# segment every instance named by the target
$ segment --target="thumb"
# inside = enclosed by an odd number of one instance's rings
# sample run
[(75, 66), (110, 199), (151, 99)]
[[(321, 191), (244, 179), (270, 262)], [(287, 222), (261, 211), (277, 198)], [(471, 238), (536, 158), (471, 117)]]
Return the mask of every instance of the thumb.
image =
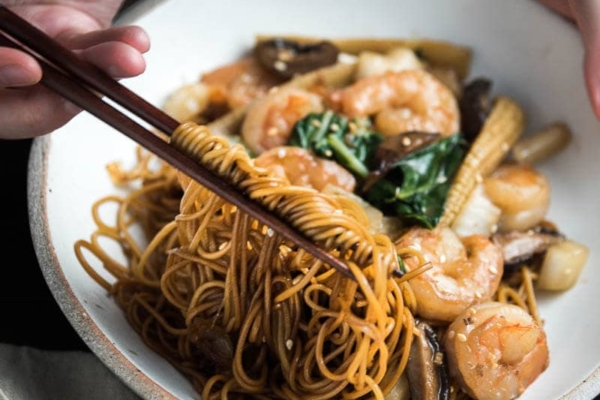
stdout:
[(579, 27), (584, 42), (585, 50), (584, 70), (588, 93), (596, 114), (600, 119), (600, 0), (569, 0), (573, 15)]

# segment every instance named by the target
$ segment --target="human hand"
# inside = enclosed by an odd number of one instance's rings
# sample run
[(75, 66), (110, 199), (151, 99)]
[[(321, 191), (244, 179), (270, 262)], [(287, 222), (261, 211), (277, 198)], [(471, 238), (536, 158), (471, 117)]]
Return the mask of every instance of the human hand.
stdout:
[(585, 49), (584, 72), (589, 97), (594, 111), (600, 120), (600, 0), (538, 0), (542, 3), (574, 21), (577, 25), (580, 31), (583, 41)]
[[(56, 0), (51, 2), (30, 0), (3, 1), (4, 5), (30, 22), (67, 47), (75, 51), (84, 59), (97, 65), (115, 78), (124, 78), (139, 75), (145, 70), (145, 63), (142, 54), (149, 50), (150, 45), (148, 36), (141, 28), (133, 26), (123, 27), (111, 27), (112, 20), (123, 0)], [(63, 125), (76, 115), (80, 110), (71, 103), (39, 84), (42, 74), (41, 68), (34, 58), (16, 49), (0, 47), (0, 139), (25, 139), (49, 133)]]

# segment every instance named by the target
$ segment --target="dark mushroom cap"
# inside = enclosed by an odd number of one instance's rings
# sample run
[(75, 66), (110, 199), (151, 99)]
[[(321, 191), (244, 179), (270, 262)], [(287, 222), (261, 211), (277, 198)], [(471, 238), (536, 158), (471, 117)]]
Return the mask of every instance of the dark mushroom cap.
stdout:
[(209, 368), (213, 368), (219, 372), (227, 372), (231, 370), (232, 361), (234, 356), (234, 347), (231, 339), (224, 329), (213, 324), (210, 320), (196, 319), (190, 327), (190, 340), (196, 347), (204, 357), (203, 361)]
[(492, 104), (491, 95), (492, 82), (488, 79), (484, 78), (476, 78), (464, 87), (462, 96), (459, 101), (459, 105), (461, 116), (461, 128), (465, 137), (469, 142), (473, 142), (481, 130), (485, 121), (490, 113)]
[(407, 377), (409, 381), (412, 399), (433, 400), (448, 400), (450, 395), (450, 386), (445, 357), (437, 336), (433, 329), (426, 323), (422, 321), (416, 321), (415, 329), (421, 333), (414, 340), (411, 346), (407, 369)]
[(333, 43), (326, 41), (308, 44), (303, 44), (290, 40), (279, 38), (269, 40), (261, 41), (254, 47), (254, 54), (260, 64), (268, 70), (284, 78), (290, 78), (297, 74), (301, 74), (336, 63), (339, 55), (339, 50)]

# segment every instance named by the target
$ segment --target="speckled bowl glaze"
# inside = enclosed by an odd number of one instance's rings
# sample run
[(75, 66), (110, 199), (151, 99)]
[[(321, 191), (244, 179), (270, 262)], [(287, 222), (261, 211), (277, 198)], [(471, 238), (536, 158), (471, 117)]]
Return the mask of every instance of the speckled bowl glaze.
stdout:
[[(527, 114), (527, 130), (531, 131), (553, 120), (567, 121), (576, 138), (566, 151), (539, 168), (549, 176), (552, 187), (552, 200), (549, 216), (570, 237), (590, 247), (592, 253), (576, 287), (565, 293), (539, 296), (541, 314), (545, 321), (551, 354), (550, 368), (523, 394), (522, 399), (589, 399), (600, 392), (600, 315), (594, 309), (600, 302), (600, 258), (600, 215), (598, 211), (600, 130), (587, 99), (582, 74), (583, 49), (576, 29), (534, 1), (460, 0), (348, 1), (344, 2), (315, 0), (289, 1), (256, 0), (252, 1), (228, 0), (209, 2), (180, 0), (158, 2), (146, 13), (137, 13), (127, 21), (141, 25), (152, 37), (152, 49), (147, 55), (147, 70), (142, 76), (125, 81), (126, 85), (158, 106), (172, 90), (197, 78), (201, 72), (232, 60), (253, 44), (254, 36), (259, 33), (357, 37), (426, 37), (444, 39), (471, 46), (474, 52), (471, 77), (486, 75), (494, 80), (494, 92), (511, 95), (523, 106)], [(117, 192), (104, 167), (115, 160), (130, 165), (134, 159), (134, 143), (87, 113), (82, 113), (65, 126), (49, 135), (35, 140), (31, 153), (29, 176), (29, 210), (34, 242), (43, 273), (52, 292), (72, 325), (92, 350), (114, 373), (144, 399), (199, 399), (198, 395), (187, 380), (164, 360), (146, 347), (128, 324), (122, 312), (113, 301), (85, 272), (75, 257), (73, 246), (76, 240), (89, 237), (93, 229), (91, 206), (98, 197)]]

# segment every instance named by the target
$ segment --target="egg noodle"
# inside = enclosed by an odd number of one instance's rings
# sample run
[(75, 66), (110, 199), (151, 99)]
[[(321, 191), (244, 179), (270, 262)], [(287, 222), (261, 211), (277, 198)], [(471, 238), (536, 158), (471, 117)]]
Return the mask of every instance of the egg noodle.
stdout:
[[(302, 250), (282, 240), (280, 236), (192, 180), (179, 175), (184, 191), (176, 217), (159, 229), (145, 250), (137, 247), (129, 232), (132, 223), (146, 223), (148, 219), (156, 221), (150, 229), (158, 229), (162, 222), (174, 217), (173, 204), (155, 204), (178, 186), (177, 173), (165, 166), (158, 175), (141, 169), (138, 174), (152, 177), (143, 187), (120, 201), (119, 220), (115, 227), (109, 227), (97, 219), (98, 231), (93, 235), (118, 238), (131, 257), (130, 266), (116, 265), (97, 243), (81, 241), (76, 245), (78, 257), (88, 272), (115, 296), (126, 311), (129, 320), (148, 344), (192, 378), (205, 400), (229, 393), (273, 394), (283, 398), (331, 398), (342, 391), (347, 398), (358, 398), (373, 391), (382, 397), (404, 372), (413, 335), (413, 298), (406, 280), (392, 278), (391, 270), (398, 269), (395, 249), (389, 238), (383, 235), (371, 235), (366, 231), (367, 217), (357, 204), (342, 198), (337, 199), (310, 189), (291, 186), (280, 177), (267, 174), (252, 167), (246, 152), (240, 147), (230, 147), (220, 138), (204, 135), (204, 142), (216, 141), (223, 151), (212, 160), (233, 179), (238, 179), (253, 195), (263, 197), (273, 207), (281, 207), (325, 248), (346, 260), (356, 281), (346, 278)], [(208, 355), (195, 349), (205, 339), (211, 344), (202, 345), (221, 364), (231, 358), (232, 374), (202, 373), (203, 358)], [(101, 279), (83, 256), (82, 247), (94, 253), (119, 280), (115, 285)], [(206, 129), (188, 123), (173, 135), (183, 131)], [(94, 206), (97, 210), (103, 202), (118, 200), (110, 196)], [(233, 343), (224, 343), (225, 332)]]

